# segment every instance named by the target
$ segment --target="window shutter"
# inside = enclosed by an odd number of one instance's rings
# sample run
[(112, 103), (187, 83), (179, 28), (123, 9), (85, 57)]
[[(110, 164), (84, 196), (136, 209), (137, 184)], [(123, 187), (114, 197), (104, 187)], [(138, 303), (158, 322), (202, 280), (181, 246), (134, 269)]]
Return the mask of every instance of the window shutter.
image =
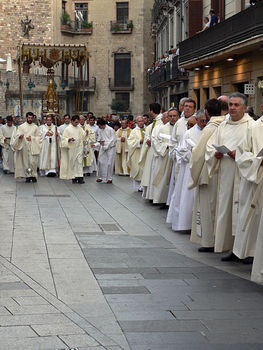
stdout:
[(202, 30), (203, 24), (203, 1), (201, 0), (190, 0), (189, 3), (189, 37), (190, 37), (196, 34), (198, 30), (199, 31)]

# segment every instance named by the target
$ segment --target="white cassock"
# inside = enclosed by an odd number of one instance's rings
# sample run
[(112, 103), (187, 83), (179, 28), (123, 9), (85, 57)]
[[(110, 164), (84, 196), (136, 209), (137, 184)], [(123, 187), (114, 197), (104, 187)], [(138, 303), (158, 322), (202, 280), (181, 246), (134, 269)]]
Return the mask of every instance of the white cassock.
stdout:
[(93, 131), (95, 138), (95, 142), (90, 144), (92, 145), (93, 158), (93, 162), (92, 163), (88, 168), (87, 174), (88, 173), (92, 174), (94, 171), (97, 175), (98, 168), (97, 165), (97, 161), (96, 157), (95, 152), (98, 152), (99, 148), (99, 144), (97, 143), (99, 128), (96, 124), (92, 125), (92, 126), (88, 124), (92, 131)]
[[(236, 156), (236, 162), (238, 166), (241, 177), (239, 196), (239, 211), (235, 238), (233, 250), (234, 254), (241, 259), (254, 256), (257, 242), (257, 235), (261, 233), (258, 230), (263, 204), (263, 189), (262, 185), (263, 181), (263, 168), (261, 165), (262, 157), (256, 157), (263, 147), (263, 116), (247, 130), (247, 134), (242, 143), (237, 147)], [(259, 238), (258, 242), (263, 238)]]
[[(20, 178), (37, 177), (37, 170), (42, 143), (42, 138), (38, 127), (34, 123), (30, 124), (26, 122), (20, 125), (19, 125), (11, 141), (11, 146), (16, 153), (15, 157), (16, 161), (15, 178)], [(28, 137), (31, 136), (31, 141), (27, 141), (25, 137)], [(20, 134), (25, 136), (21, 139), (19, 139)]]
[(220, 124), (225, 120), (225, 116), (215, 116), (217, 117), (212, 117), (207, 125), (203, 130), (200, 138), (196, 146), (192, 151), (192, 156), (190, 162), (190, 168), (191, 176), (188, 188), (191, 189), (196, 188), (193, 211), (191, 235), (190, 240), (201, 245), (203, 247), (214, 247), (214, 222), (216, 205), (217, 185), (217, 173), (211, 178), (209, 178), (207, 166), (205, 160), (205, 154), (207, 142), (214, 133)]
[(170, 177), (172, 168), (172, 162), (169, 156), (169, 145), (172, 131), (174, 126), (169, 123), (164, 124), (166, 125), (161, 125), (158, 129), (157, 133), (153, 135), (152, 140), (152, 145), (154, 152), (155, 160), (155, 164), (153, 178), (153, 203), (166, 203), (168, 194)]
[(190, 230), (192, 226), (192, 215), (194, 196), (194, 189), (190, 190), (188, 188), (189, 181), (191, 176), (190, 171), (189, 164), (191, 156), (191, 150), (197, 143), (201, 135), (202, 129), (196, 124), (195, 126), (185, 132), (176, 150), (176, 156), (177, 162), (179, 166), (179, 170), (176, 182), (170, 204), (167, 217), (167, 223), (172, 223), (172, 229), (176, 231)]
[(83, 162), (83, 173), (85, 174), (89, 173), (93, 173), (93, 171), (97, 171), (96, 162), (94, 167), (93, 164), (95, 157), (94, 152), (91, 146), (93, 144), (95, 144), (96, 140), (95, 134), (88, 123), (84, 125), (80, 125), (80, 126), (85, 132), (88, 131), (88, 135), (87, 135), (84, 143)]
[[(58, 166), (59, 148), (59, 144), (56, 143), (59, 142), (59, 138), (56, 134), (56, 126), (52, 124), (50, 127), (46, 125), (42, 125), (40, 130), (42, 138), (42, 148), (40, 153), (39, 162), (40, 175), (45, 176), (43, 175), (47, 175), (50, 173), (56, 173)], [(50, 131), (54, 134), (52, 136), (48, 136), (45, 134), (49, 131)]]
[(218, 173), (217, 199), (215, 223), (215, 252), (222, 252), (232, 250), (237, 223), (237, 217), (239, 206), (239, 201), (238, 197), (240, 178), (239, 171), (234, 160), (225, 154), (222, 159), (219, 160), (214, 157), (216, 151), (212, 144), (219, 146), (225, 146), (231, 150), (236, 150), (238, 145), (241, 143), (247, 132), (248, 127), (250, 127), (255, 121), (246, 113), (240, 121), (233, 121), (230, 119), (222, 122), (208, 142), (205, 157), (207, 164), (209, 177), (212, 177), (214, 173)]
[(161, 124), (162, 124), (162, 114), (159, 114), (153, 122), (153, 123), (149, 125), (146, 127), (144, 141), (141, 149), (141, 153), (140, 157), (139, 164), (142, 167), (143, 171), (141, 182), (141, 186), (142, 186), (144, 190), (143, 193), (143, 197), (146, 197), (147, 193), (147, 188), (149, 185), (151, 177), (152, 163), (153, 155), (153, 151), (152, 147), (147, 145), (147, 141), (151, 139), (152, 133), (155, 127)]
[(65, 124), (60, 125), (57, 129), (59, 136), (62, 137), (64, 131), (70, 124), (71, 126), (71, 123), (67, 124), (63, 123)]
[[(85, 132), (79, 125), (75, 126), (71, 124), (65, 129), (62, 136), (61, 147), (61, 153), (60, 174), (60, 178), (69, 180), (70, 179), (74, 179), (79, 177), (83, 177), (83, 165), (84, 143), (88, 137)], [(69, 138), (73, 138), (76, 140), (68, 143)]]
[(140, 184), (142, 175), (142, 169), (140, 165), (139, 166), (139, 161), (141, 150), (142, 145), (140, 142), (144, 137), (144, 133), (145, 129), (143, 128), (139, 128), (137, 125), (131, 132), (129, 137), (127, 141), (128, 145), (128, 158), (127, 165), (129, 166), (130, 170), (130, 177), (133, 179), (134, 183), (134, 189), (137, 190), (140, 188)]
[[(131, 128), (127, 128), (123, 129), (121, 128), (116, 131), (117, 142), (116, 143), (116, 147), (115, 168), (115, 174), (122, 175), (129, 175), (129, 169), (127, 164), (128, 156), (128, 145), (127, 140), (130, 135), (131, 131)], [(121, 137), (125, 137), (125, 141), (121, 143)]]
[(179, 168), (176, 164), (177, 164), (176, 155), (176, 148), (177, 148), (182, 137), (187, 130), (187, 122), (189, 118), (184, 117), (184, 115), (179, 118), (175, 124), (173, 129), (169, 146), (169, 154), (170, 160), (171, 158), (173, 162), (171, 176), (169, 186), (168, 196), (167, 201), (167, 205), (170, 205), (171, 198), (173, 194), (176, 180), (178, 174)]
[(0, 144), (2, 147), (3, 168), (4, 171), (8, 171), (12, 173), (14, 172), (14, 152), (10, 145), (12, 136), (14, 131), (17, 128), (13, 125), (9, 126), (6, 123), (0, 130)]
[(114, 167), (114, 163), (116, 151), (116, 143), (117, 139), (116, 137), (116, 133), (114, 129), (107, 125), (106, 124), (105, 129), (99, 129), (98, 142), (102, 141), (104, 142), (104, 146), (100, 146), (98, 160), (98, 177), (102, 179), (105, 183), (108, 180), (112, 180), (113, 173)]

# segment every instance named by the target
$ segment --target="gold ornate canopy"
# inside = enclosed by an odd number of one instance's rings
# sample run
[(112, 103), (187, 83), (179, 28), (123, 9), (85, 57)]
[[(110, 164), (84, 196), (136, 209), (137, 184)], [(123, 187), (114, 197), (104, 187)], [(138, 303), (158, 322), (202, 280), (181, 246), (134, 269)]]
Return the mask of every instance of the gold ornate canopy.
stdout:
[(22, 44), (19, 54), (19, 58), (21, 58), (22, 63), (26, 62), (30, 64), (33, 62), (38, 61), (46, 68), (51, 68), (59, 62), (62, 62), (68, 64), (72, 62), (76, 62), (78, 66), (85, 65), (87, 58), (87, 50), (85, 45), (58, 44), (54, 45), (38, 44), (27, 43), (29, 44)]
[(29, 65), (37, 61), (45, 67), (50, 69), (60, 62), (67, 64), (76, 63), (78, 67), (85, 65), (87, 60), (88, 56), (87, 50), (85, 45), (59, 44), (52, 45), (48, 44), (28, 43), (23, 43), (18, 49), (18, 55), (17, 60), (19, 67), (19, 73), (20, 95), (20, 103), (21, 115), (23, 115), (23, 100), (22, 77), (22, 67), (25, 62)]

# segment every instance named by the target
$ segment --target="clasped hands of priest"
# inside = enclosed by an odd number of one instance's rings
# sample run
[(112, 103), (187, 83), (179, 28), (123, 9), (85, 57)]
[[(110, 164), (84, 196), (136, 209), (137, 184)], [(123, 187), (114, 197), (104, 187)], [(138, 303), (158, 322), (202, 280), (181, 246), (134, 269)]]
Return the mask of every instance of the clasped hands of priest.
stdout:
[[(219, 160), (223, 158), (224, 154), (220, 152), (215, 152), (215, 158)], [(229, 156), (230, 157), (234, 160), (235, 160), (236, 150), (232, 150), (234, 151), (231, 151), (227, 153)]]

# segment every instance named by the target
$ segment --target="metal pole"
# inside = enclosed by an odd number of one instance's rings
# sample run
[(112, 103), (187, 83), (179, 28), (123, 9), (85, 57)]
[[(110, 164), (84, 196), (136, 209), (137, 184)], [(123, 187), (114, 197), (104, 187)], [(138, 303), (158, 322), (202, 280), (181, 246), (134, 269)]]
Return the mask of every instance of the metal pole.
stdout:
[(22, 46), (20, 46), (19, 51), (19, 58), (18, 62), (19, 68), (19, 84), (20, 100), (20, 105), (21, 117), (23, 117), (23, 91), (22, 74)]

